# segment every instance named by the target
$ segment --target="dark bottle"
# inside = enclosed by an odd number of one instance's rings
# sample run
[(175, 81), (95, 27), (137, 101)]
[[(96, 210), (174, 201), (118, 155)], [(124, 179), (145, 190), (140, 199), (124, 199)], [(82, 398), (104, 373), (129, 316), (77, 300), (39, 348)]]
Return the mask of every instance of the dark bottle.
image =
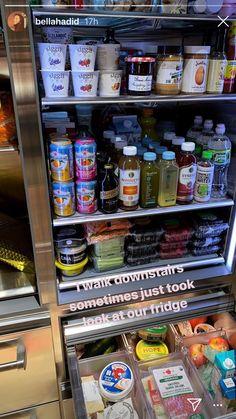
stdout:
[(113, 165), (109, 163), (104, 165), (104, 174), (103, 178), (99, 182), (99, 209), (104, 213), (113, 213), (117, 212), (118, 208), (119, 188), (119, 183), (117, 178), (114, 173), (113, 169)]
[(119, 42), (114, 38), (115, 34), (114, 33), (114, 29), (111, 28), (107, 29), (103, 40), (104, 45), (105, 44), (119, 44)]

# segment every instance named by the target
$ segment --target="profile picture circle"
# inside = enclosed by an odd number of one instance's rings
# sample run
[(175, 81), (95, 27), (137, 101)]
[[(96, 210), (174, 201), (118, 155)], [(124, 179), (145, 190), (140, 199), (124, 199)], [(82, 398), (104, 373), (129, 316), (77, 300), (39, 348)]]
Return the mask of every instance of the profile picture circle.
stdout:
[(27, 18), (25, 13), (18, 11), (17, 11), (10, 14), (7, 19), (8, 26), (12, 31), (17, 32), (22, 32), (27, 26)]

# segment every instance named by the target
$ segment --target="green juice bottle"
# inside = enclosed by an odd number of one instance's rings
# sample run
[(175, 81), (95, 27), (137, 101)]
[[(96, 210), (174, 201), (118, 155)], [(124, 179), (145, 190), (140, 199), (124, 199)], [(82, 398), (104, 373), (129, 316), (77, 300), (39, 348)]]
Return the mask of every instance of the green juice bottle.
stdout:
[(177, 191), (178, 179), (178, 174), (179, 170), (175, 158), (175, 153), (171, 151), (165, 151), (162, 156), (162, 159), (159, 164), (160, 172), (159, 177), (158, 206), (165, 207), (172, 206), (176, 204)]
[(157, 206), (158, 184), (158, 178), (159, 176), (158, 171), (158, 167), (156, 161), (156, 154), (152, 152), (145, 152), (143, 156), (143, 161), (141, 164), (141, 173), (140, 206), (143, 208), (152, 208)]

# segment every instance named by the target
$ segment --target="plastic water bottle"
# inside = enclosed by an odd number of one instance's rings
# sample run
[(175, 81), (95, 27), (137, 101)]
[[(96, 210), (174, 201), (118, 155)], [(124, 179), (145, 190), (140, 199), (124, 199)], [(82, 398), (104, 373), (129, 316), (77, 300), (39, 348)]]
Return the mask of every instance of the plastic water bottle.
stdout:
[(215, 134), (213, 130), (213, 121), (211, 120), (205, 120), (204, 123), (202, 132), (196, 140), (195, 154), (198, 156), (202, 156), (202, 153), (203, 151), (208, 149), (208, 143), (210, 139), (214, 137)]
[(212, 188), (212, 192), (211, 196), (214, 198), (222, 198), (226, 196), (227, 190), (227, 174), (230, 161), (231, 153), (231, 142), (225, 134), (225, 124), (218, 124), (216, 127), (216, 133), (213, 138), (209, 139), (208, 148), (212, 153), (212, 160), (214, 164), (214, 174)]
[(186, 137), (186, 141), (194, 142), (195, 143), (197, 138), (198, 138), (202, 131), (202, 126), (203, 120), (202, 116), (195, 116), (194, 119), (194, 123), (193, 127), (190, 128), (187, 132)]

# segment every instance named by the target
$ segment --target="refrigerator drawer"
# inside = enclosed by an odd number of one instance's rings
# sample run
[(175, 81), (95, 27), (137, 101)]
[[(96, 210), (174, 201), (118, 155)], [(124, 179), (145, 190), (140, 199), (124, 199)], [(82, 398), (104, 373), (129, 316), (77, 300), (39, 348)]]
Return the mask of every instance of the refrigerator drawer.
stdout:
[(0, 418), (7, 419), (56, 419), (60, 419), (61, 415), (60, 414), (59, 402), (52, 402), (54, 403), (49, 403), (45, 405), (39, 406), (34, 407), (34, 408), (16, 412), (4, 415), (0, 415)]
[[(0, 336), (0, 393), (1, 397), (0, 408), (0, 414), (4, 414), (16, 411), (52, 401), (58, 400), (57, 382), (51, 332), (50, 327), (42, 327), (36, 329), (7, 334)], [(48, 418), (52, 419), (49, 415)]]

